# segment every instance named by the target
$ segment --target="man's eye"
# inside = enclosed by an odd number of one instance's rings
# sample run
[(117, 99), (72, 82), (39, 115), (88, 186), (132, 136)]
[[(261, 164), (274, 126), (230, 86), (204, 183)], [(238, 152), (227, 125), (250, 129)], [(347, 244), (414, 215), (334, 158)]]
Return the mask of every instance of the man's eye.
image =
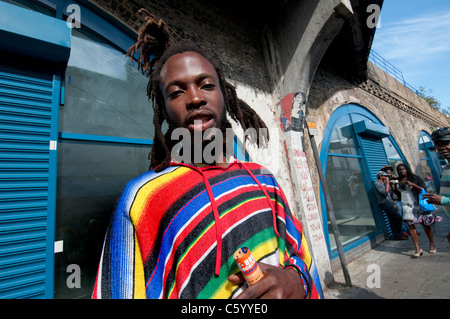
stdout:
[(181, 93), (182, 95), (182, 91), (180, 90), (174, 90), (176, 91), (169, 92), (168, 96), (172, 98), (179, 96)]
[(204, 84), (202, 87), (202, 89), (208, 90), (216, 88), (215, 87), (215, 85), (213, 84)]

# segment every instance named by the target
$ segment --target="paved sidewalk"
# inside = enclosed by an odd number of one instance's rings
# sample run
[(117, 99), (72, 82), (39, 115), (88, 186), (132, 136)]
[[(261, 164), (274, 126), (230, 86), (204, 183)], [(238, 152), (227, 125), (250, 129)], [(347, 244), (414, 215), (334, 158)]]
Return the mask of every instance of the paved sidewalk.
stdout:
[[(450, 230), (450, 218), (442, 213), (443, 221), (433, 227), (434, 239), (437, 250), (436, 254), (429, 254), (429, 243), (421, 224), (416, 228), (420, 231), (419, 242), (424, 252), (423, 256), (417, 258), (413, 257), (414, 247), (411, 239), (399, 241), (386, 240), (376, 247), (348, 263), (352, 287), (345, 286), (345, 280), (341, 268), (334, 272), (335, 283), (324, 289), (324, 298), (329, 299), (376, 299), (380, 298), (397, 299), (419, 299), (431, 298), (446, 299), (450, 298), (450, 245), (445, 237)], [(377, 283), (377, 274), (380, 274), (379, 279)]]

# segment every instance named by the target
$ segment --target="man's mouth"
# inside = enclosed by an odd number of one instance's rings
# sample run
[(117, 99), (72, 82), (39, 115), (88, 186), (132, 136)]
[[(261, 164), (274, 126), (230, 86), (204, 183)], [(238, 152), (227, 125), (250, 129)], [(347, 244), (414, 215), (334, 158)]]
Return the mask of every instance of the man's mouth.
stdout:
[(212, 113), (208, 111), (204, 110), (199, 110), (191, 113), (188, 117), (186, 121), (188, 128), (192, 131), (204, 131), (212, 126), (214, 122), (214, 117)]

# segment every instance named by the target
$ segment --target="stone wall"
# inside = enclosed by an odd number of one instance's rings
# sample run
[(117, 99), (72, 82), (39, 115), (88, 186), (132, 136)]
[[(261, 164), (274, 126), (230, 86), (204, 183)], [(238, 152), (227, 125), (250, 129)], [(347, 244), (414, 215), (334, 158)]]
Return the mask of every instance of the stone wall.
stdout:
[(213, 56), (224, 71), (226, 75), (235, 80), (263, 90), (268, 90), (268, 78), (261, 46), (260, 32), (259, 28), (253, 28), (250, 20), (241, 18), (239, 7), (225, 7), (221, 1), (193, 0), (154, 0), (150, 1), (140, 0), (125, 1), (121, 0), (91, 0), (91, 2), (112, 15), (120, 21), (137, 32), (144, 21), (143, 15), (136, 12), (141, 8), (145, 8), (162, 19), (167, 23), (175, 41), (187, 38), (192, 39)]

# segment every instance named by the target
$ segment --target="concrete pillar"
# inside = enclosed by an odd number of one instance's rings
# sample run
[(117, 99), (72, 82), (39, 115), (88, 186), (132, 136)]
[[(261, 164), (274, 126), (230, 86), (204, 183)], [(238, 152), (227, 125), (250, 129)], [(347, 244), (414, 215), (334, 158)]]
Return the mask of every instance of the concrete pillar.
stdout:
[(323, 56), (331, 42), (341, 29), (345, 19), (354, 13), (349, 0), (316, 0), (314, 1), (292, 1), (286, 7), (282, 18), (276, 21), (266, 32), (265, 40), (268, 47), (266, 59), (272, 78), (272, 85), (281, 98), (280, 106), (282, 110), (282, 126), (284, 130), (284, 141), (287, 152), (295, 202), (290, 204), (301, 220), (322, 283), (326, 285), (333, 281), (332, 270), (323, 229), (322, 215), (318, 208), (317, 201), (314, 191), (305, 151), (303, 135), (308, 92), (316, 70)]

